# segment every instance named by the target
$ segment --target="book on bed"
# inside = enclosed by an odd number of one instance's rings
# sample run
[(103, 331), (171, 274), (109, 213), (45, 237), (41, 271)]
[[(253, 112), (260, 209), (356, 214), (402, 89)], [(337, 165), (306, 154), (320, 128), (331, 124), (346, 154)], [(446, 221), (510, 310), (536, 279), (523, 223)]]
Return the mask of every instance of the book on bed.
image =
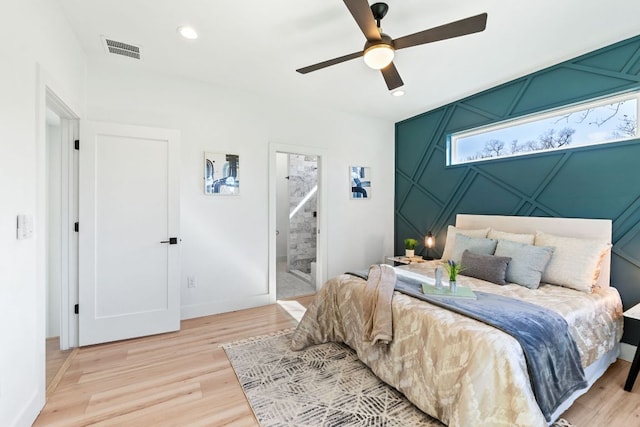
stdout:
[(476, 295), (470, 288), (462, 286), (457, 286), (456, 292), (451, 292), (449, 288), (445, 287), (438, 289), (435, 286), (424, 283), (421, 284), (423, 294), (432, 296), (451, 297), (477, 299)]

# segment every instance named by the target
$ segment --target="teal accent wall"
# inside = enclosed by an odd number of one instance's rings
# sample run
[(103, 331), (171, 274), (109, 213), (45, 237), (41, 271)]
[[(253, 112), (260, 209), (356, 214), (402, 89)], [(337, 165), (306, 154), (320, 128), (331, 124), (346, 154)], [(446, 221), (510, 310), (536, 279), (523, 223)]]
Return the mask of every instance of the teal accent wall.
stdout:
[[(447, 225), (455, 223), (457, 213), (558, 217), (608, 218), (613, 220), (612, 284), (620, 291), (625, 310), (640, 301), (640, 140), (479, 162), (447, 167), (445, 163), (446, 138), (448, 134), (598, 97), (640, 88), (640, 35), (551, 67), (403, 121), (396, 124), (395, 209), (395, 252), (404, 253), (403, 239), (407, 237), (421, 237), (431, 230), (436, 238), (436, 248), (427, 255), (438, 257), (443, 249)], [(640, 326), (626, 320), (623, 341), (636, 344), (640, 336)]]

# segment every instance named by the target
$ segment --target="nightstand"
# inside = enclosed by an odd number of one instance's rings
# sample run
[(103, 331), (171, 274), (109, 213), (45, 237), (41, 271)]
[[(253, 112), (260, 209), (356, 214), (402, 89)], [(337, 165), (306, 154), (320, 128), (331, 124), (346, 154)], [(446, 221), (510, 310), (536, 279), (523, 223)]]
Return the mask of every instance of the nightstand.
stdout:
[(413, 264), (418, 263), (424, 263), (426, 260), (421, 256), (408, 257), (404, 256), (389, 256), (385, 258), (388, 261), (392, 261), (394, 264), (394, 266), (403, 265)]
[[(635, 381), (640, 370), (640, 343), (639, 341), (637, 348), (626, 382), (624, 388), (625, 391), (631, 391), (633, 387)], [(640, 321), (640, 303), (627, 310), (623, 313), (624, 317)]]

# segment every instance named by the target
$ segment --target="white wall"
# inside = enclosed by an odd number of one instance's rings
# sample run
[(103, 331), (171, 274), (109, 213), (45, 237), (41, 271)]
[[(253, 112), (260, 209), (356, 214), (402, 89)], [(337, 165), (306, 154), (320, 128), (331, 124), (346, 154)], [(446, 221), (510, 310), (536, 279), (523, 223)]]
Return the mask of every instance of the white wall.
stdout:
[[(323, 159), (323, 171), (328, 174), (328, 228), (328, 275), (332, 276), (350, 269), (365, 267), (391, 253), (393, 242), (393, 213), (394, 123), (375, 119), (318, 109), (311, 105), (292, 104), (282, 100), (250, 95), (227, 88), (146, 72), (141, 64), (126, 58), (104, 58), (88, 62), (87, 119), (179, 129), (181, 133), (182, 153), (181, 205), (182, 313), (184, 318), (238, 309), (264, 303), (268, 288), (268, 186), (269, 142), (317, 147), (327, 150), (327, 159)], [(236, 153), (240, 155), (241, 180), (240, 197), (204, 196), (202, 188), (204, 151)], [(375, 197), (366, 201), (349, 200), (349, 164), (371, 166), (376, 189)], [(187, 274), (197, 278), (197, 288), (186, 288)]]
[[(71, 104), (79, 106), (83, 99), (83, 85), (85, 73), (84, 55), (55, 2), (48, 0), (31, 0), (9, 1), (1, 0), (0, 7), (4, 19), (0, 28), (0, 54), (3, 59), (0, 68), (0, 161), (0, 287), (0, 336), (3, 340), (0, 355), (0, 426), (29, 426), (44, 403), (45, 297), (44, 255), (45, 251), (44, 219), (46, 159), (44, 153), (44, 97), (37, 87), (37, 62), (41, 65), (44, 78), (53, 85), (60, 96)], [(34, 215), (35, 233), (32, 239), (16, 240), (16, 216), (20, 213)]]

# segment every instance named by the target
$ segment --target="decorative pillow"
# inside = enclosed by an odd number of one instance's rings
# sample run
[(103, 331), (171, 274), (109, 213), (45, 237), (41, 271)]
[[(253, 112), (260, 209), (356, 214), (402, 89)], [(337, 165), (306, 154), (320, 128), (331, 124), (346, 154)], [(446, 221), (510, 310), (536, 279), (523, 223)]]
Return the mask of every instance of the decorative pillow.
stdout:
[(498, 241), (492, 239), (469, 237), (462, 234), (456, 234), (455, 245), (450, 258), (449, 258), (457, 263), (461, 262), (462, 254), (467, 250), (476, 254), (493, 255)]
[(558, 236), (537, 231), (535, 241), (535, 246), (549, 246), (554, 248), (554, 252), (548, 265), (542, 276), (542, 282), (558, 285), (590, 293), (600, 274), (600, 264), (603, 258), (612, 245), (606, 241), (595, 239), (588, 239)]
[[(489, 228), (477, 229), (461, 229), (456, 227), (450, 224), (448, 227), (445, 245), (442, 256), (442, 259), (446, 260), (451, 259), (452, 253), (455, 246), (456, 240), (456, 235), (460, 234), (471, 237), (480, 237), (485, 238), (489, 232)], [(461, 253), (464, 251), (460, 251), (460, 255)]]
[(506, 271), (511, 260), (510, 257), (476, 254), (466, 249), (462, 254), (461, 263), (463, 269), (460, 274), (480, 279), (500, 285), (506, 285)]
[(535, 234), (522, 234), (506, 232), (493, 229), (490, 229), (486, 237), (489, 238), (499, 240), (505, 240), (527, 244), (532, 245), (534, 244)]
[(514, 283), (531, 289), (535, 289), (539, 287), (542, 275), (552, 256), (554, 250), (552, 247), (540, 246), (536, 246), (505, 240), (499, 240), (495, 252), (495, 256), (507, 256), (511, 257), (511, 261), (508, 266), (506, 272), (506, 281), (510, 283)]

